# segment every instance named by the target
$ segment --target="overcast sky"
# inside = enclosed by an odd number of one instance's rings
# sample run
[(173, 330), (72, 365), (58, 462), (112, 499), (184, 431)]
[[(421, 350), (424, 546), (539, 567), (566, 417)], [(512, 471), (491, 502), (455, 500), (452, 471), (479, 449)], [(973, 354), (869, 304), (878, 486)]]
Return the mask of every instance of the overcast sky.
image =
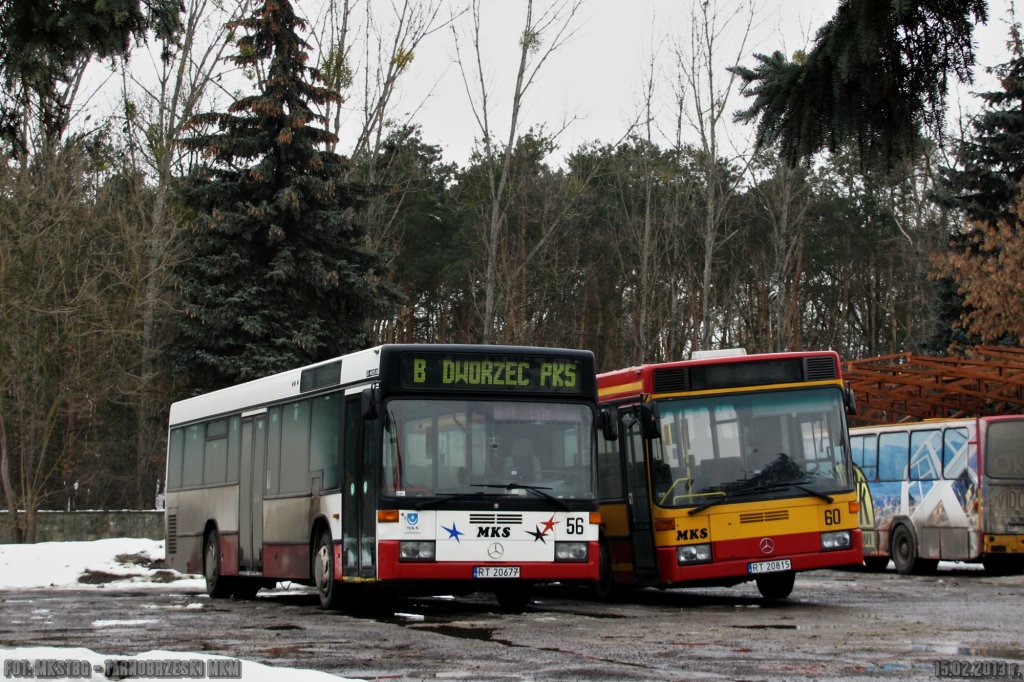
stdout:
[[(640, 110), (642, 83), (653, 53), (657, 66), (655, 71), (660, 97), (655, 113), (667, 135), (672, 125), (671, 82), (674, 74), (673, 53), (680, 46), (688, 50), (690, 2), (675, 0), (584, 0), (573, 37), (546, 62), (526, 100), (520, 130), (543, 122), (549, 131), (571, 122), (559, 139), (562, 154), (588, 141), (614, 142), (621, 138)], [(430, 36), (415, 54), (396, 113), (415, 110), (414, 119), (421, 124), (426, 141), (442, 146), (446, 160), (464, 164), (479, 134), (457, 64), (451, 29)], [(484, 65), (491, 91), (494, 128), (506, 136), (525, 7), (523, 0), (492, 0), (483, 3)], [(788, 55), (810, 46), (815, 31), (834, 14), (836, 0), (757, 0), (753, 30), (740, 63), (753, 66), (752, 53), (782, 50)], [(979, 65), (990, 66), (1005, 61), (1009, 0), (990, 0), (990, 22), (976, 30)], [(745, 6), (743, 1), (719, 0), (721, 65), (716, 76), (724, 84), (726, 60), (734, 59), (748, 18), (745, 10), (729, 19), (730, 9)], [(977, 108), (966, 93), (951, 96), (950, 117), (955, 117), (961, 103), (969, 110)], [(733, 145), (742, 149), (751, 127), (729, 126)], [(735, 91), (730, 97), (729, 116), (747, 102)], [(457, 23), (464, 36), (464, 50), (468, 50), (468, 21)], [(537, 2), (537, 7), (550, 7), (550, 2)]]

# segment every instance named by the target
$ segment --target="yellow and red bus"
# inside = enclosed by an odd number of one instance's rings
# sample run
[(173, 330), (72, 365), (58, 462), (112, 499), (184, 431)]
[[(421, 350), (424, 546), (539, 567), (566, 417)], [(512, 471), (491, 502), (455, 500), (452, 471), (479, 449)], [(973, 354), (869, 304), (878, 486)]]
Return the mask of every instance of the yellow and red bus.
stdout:
[(602, 520), (600, 593), (618, 586), (729, 586), (753, 580), (765, 599), (784, 599), (791, 593), (797, 571), (862, 564), (862, 546), (856, 478), (849, 445), (846, 411), (853, 408), (852, 393), (843, 385), (838, 354), (829, 351), (748, 355), (740, 350), (697, 355), (691, 360), (639, 366), (598, 375), (599, 402), (617, 408), (620, 424), (618, 441), (599, 444), (598, 470)]
[(503, 607), (516, 611), (528, 603), (533, 584), (552, 581), (592, 583), (598, 576), (598, 523), (595, 458), (597, 426), (610, 438), (616, 422), (598, 414), (594, 357), (589, 351), (505, 346), (433, 345), (384, 345), (174, 403), (170, 409), (167, 469), (166, 549), (168, 566), (184, 572), (204, 574), (210, 597), (253, 598), (260, 589), (286, 580), (315, 585), (324, 608), (344, 605), (348, 586), (380, 586), (386, 593), (494, 591)]

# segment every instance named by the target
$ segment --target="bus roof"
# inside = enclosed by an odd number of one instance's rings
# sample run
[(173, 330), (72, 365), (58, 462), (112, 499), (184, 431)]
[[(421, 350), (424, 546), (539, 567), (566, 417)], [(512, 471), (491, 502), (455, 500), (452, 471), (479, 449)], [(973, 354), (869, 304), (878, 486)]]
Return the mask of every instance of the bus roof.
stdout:
[(593, 364), (593, 355), (590, 351), (519, 346), (455, 344), (385, 344), (229, 387), (173, 403), (170, 409), (169, 423), (171, 427), (221, 415), (242, 412), (278, 402), (322, 388), (332, 387), (367, 385), (378, 380), (382, 369), (387, 363), (387, 357), (409, 351), (474, 354), (509, 355), (558, 355), (584, 358)]
[[(839, 355), (834, 351), (805, 351), (716, 357), (649, 364), (598, 374), (599, 400), (607, 400), (658, 393), (678, 393), (690, 390), (712, 390), (718, 388), (732, 388), (794, 382), (837, 380), (841, 379)], [(710, 366), (753, 366), (763, 368), (763, 378), (749, 373), (729, 379), (723, 378), (722, 385), (710, 384), (699, 389), (691, 381), (692, 369)]]

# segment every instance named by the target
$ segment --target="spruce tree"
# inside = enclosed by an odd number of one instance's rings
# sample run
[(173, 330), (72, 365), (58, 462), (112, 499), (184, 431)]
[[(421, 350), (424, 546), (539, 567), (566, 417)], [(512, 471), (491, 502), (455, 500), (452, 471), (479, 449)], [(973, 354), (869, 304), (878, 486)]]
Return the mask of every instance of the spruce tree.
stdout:
[(834, 17), (817, 32), (812, 49), (789, 60), (780, 52), (755, 55), (756, 68), (736, 67), (730, 69), (743, 80), (743, 94), (754, 99), (750, 107), (735, 116), (741, 122), (757, 122), (756, 141), (760, 149), (778, 144), (783, 157), (793, 165), (825, 149), (833, 153), (846, 145), (856, 148), (864, 162), (887, 169), (918, 150), (921, 130), (926, 127), (941, 138), (949, 77), (970, 83), (974, 56), (972, 37), (974, 23), (987, 20), (987, 0), (840, 0)]
[(308, 47), (297, 32), (307, 28), (287, 0), (264, 0), (251, 15), (228, 26), (240, 35), (235, 63), (247, 74), (258, 77), (256, 94), (239, 99), (224, 113), (206, 113), (194, 118), (188, 146), (204, 153), (207, 161), (191, 178), (186, 192), (190, 207), (196, 211), (188, 256), (180, 268), (180, 286), (184, 304), (177, 358), (196, 388), (211, 389), (349, 352), (369, 344), (371, 321), (389, 315), (397, 295), (383, 283), (384, 260), (366, 246), (364, 226), (357, 219), (371, 188), (343, 180), (348, 160), (326, 149), (335, 140), (313, 108), (341, 100), (338, 94), (324, 86), (318, 69), (306, 66)]
[(982, 111), (972, 122), (969, 135), (958, 145), (955, 166), (942, 169), (939, 184), (933, 196), (940, 205), (959, 211), (969, 220), (989, 224), (1004, 220), (1013, 225), (1019, 225), (1021, 220), (1018, 210), (1020, 183), (1024, 176), (1024, 59), (1019, 26), (1014, 26), (1011, 32), (1010, 47), (1013, 56), (1009, 62), (992, 69), (1003, 89), (980, 94), (985, 106)]

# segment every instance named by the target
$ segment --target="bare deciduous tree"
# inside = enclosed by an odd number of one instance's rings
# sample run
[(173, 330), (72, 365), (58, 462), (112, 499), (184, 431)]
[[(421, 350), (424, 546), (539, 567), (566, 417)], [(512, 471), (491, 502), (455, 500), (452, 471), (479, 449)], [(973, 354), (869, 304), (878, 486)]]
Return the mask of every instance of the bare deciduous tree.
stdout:
[[(575, 16), (581, 5), (581, 0), (564, 0), (535, 15), (533, 0), (527, 2), (523, 29), (520, 35), (516, 74), (508, 116), (508, 133), (500, 138), (494, 122), (491, 99), (492, 93), (485, 70), (482, 31), (482, 5), (480, 0), (473, 0), (470, 13), (472, 25), (470, 33), (472, 53), (464, 56), (458, 30), (453, 26), (457, 59), (474, 118), (480, 135), (481, 155), (488, 168), (488, 198), (482, 234), (484, 251), (482, 342), (490, 343), (499, 335), (496, 323), (499, 306), (499, 250), (504, 240), (511, 192), (513, 157), (520, 134), (523, 103), (542, 67), (573, 36)], [(544, 241), (553, 233), (548, 229)]]

